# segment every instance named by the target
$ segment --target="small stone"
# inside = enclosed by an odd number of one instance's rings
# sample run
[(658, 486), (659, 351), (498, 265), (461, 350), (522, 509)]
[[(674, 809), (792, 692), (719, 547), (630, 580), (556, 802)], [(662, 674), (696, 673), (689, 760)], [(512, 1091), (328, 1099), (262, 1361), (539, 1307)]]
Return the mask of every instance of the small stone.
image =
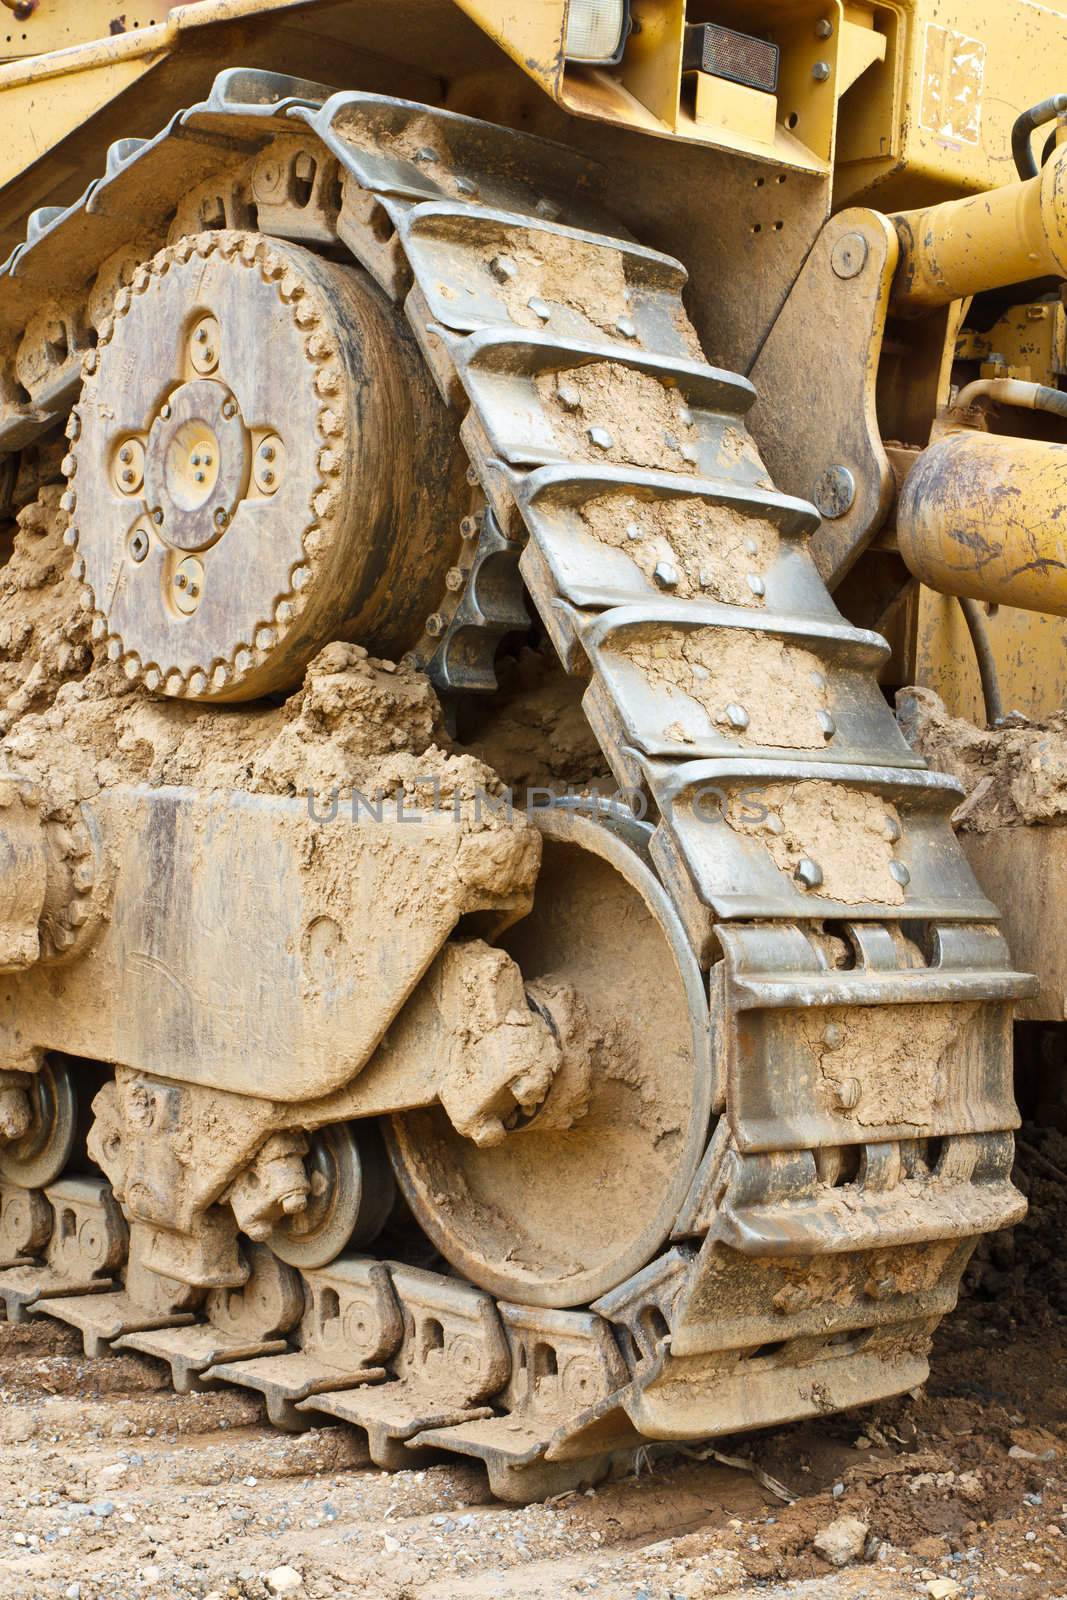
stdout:
[(74, 1582), (67, 1587), (64, 1591), (64, 1600), (81, 1600), (81, 1594), (82, 1592), (80, 1583)]
[(159, 1565), (153, 1564), (149, 1564), (142, 1568), (140, 1575), (144, 1583), (149, 1584), (154, 1584), (159, 1582), (162, 1577), (162, 1569)]
[(931, 1600), (954, 1600), (963, 1593), (962, 1585), (950, 1578), (937, 1578), (926, 1583), (926, 1592)]
[(838, 1517), (815, 1534), (812, 1542), (817, 1553), (834, 1566), (842, 1567), (860, 1558), (863, 1554), (869, 1530), (868, 1525), (853, 1517)]
[(113, 1502), (106, 1500), (93, 1503), (91, 1507), (92, 1515), (102, 1518), (107, 1518), (114, 1514), (116, 1508)]
[(383, 1547), (386, 1554), (395, 1554), (399, 1552), (400, 1548), (400, 1541), (391, 1535), (385, 1534), (383, 1537)]
[(296, 1569), (290, 1565), (282, 1565), (266, 1574), (265, 1582), (268, 1589), (272, 1594), (279, 1595), (294, 1593), (304, 1588), (304, 1582), (302, 1574)]

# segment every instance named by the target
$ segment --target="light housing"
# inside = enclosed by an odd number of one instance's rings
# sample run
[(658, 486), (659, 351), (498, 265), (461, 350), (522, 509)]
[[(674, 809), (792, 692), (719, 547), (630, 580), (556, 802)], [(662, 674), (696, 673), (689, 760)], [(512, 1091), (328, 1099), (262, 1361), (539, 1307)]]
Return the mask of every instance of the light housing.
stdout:
[(568, 61), (591, 65), (617, 65), (621, 60), (632, 25), (630, 0), (569, 0), (566, 22), (564, 53)]

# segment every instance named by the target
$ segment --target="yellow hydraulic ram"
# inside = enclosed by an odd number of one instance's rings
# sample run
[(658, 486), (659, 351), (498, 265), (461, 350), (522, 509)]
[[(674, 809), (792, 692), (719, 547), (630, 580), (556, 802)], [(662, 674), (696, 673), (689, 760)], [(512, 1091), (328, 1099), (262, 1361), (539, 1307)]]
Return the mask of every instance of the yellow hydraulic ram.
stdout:
[(893, 219), (901, 242), (901, 258), (891, 294), (896, 314), (920, 314), (971, 295), (1048, 276), (1067, 278), (1067, 145), (1059, 145), (1037, 176), (987, 192), (897, 215)]

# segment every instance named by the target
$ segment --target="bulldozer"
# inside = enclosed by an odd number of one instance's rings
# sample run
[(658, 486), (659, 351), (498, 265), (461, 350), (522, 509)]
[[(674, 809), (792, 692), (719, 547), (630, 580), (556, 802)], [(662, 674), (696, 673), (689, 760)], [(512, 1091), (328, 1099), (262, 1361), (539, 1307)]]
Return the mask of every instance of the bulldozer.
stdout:
[(259, 1393), (278, 1428), (355, 1427), (382, 1468), (456, 1455), (483, 1463), (493, 1494), (521, 1502), (595, 1484), (650, 1445), (715, 1438), (866, 1405), (917, 1387), (978, 1240), (1015, 1224), (1013, 1017), (1063, 1022), (1063, 952), (1033, 909), (1058, 872), (1055, 800), (978, 831), (964, 748), (1048, 772), (1067, 688), (1067, 318), (1067, 3), (965, 0), (0, 0), (0, 1294), (9, 1322), (45, 1315), (78, 1329), (89, 1358), (129, 1349), (165, 1361), (180, 1392), (230, 1383)]

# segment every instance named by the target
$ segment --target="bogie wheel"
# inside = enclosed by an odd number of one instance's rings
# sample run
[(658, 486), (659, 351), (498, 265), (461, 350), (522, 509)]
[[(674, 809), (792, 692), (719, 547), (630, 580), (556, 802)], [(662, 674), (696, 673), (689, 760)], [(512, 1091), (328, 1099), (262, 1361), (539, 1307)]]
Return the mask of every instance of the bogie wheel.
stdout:
[(402, 1193), (425, 1232), (454, 1267), (498, 1297), (549, 1308), (582, 1305), (617, 1286), (649, 1261), (666, 1241), (706, 1146), (713, 1101), (707, 998), (700, 970), (668, 898), (647, 864), (613, 832), (587, 818), (552, 808), (537, 814), (545, 849), (532, 913), (511, 929), (503, 941), (531, 986), (567, 982), (581, 1002), (592, 1047), (588, 1108), (568, 1128), (537, 1117), (493, 1148), (479, 1148), (459, 1135), (439, 1106), (391, 1118), (389, 1146)]
[(312, 1134), (306, 1164), (311, 1184), (306, 1209), (278, 1221), (267, 1240), (271, 1250), (284, 1262), (303, 1270), (327, 1266), (347, 1247), (362, 1249), (371, 1243), (387, 1221), (395, 1200), (395, 1184), (377, 1129), (371, 1124), (359, 1127), (339, 1123)]
[(47, 1055), (29, 1090), (32, 1121), (28, 1129), (18, 1140), (0, 1147), (0, 1179), (25, 1189), (39, 1189), (56, 1180), (67, 1167), (73, 1153), (78, 1131), (78, 1098), (73, 1068), (66, 1058)]

